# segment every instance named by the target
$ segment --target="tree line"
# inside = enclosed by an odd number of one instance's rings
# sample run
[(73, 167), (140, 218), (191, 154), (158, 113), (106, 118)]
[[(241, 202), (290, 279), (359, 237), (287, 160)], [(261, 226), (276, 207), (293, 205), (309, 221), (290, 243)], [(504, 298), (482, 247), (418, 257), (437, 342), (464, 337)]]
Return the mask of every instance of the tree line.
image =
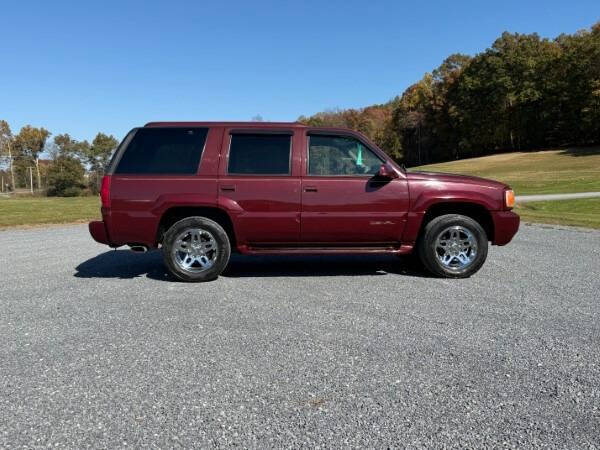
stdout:
[[(15, 190), (21, 188), (26, 188), (47, 194), (49, 196), (79, 196), (87, 193), (97, 194), (105, 167), (118, 144), (114, 136), (102, 133), (98, 133), (90, 144), (87, 140), (79, 141), (66, 134), (58, 134), (50, 141), (51, 132), (42, 127), (24, 126), (17, 134), (13, 134), (9, 125), (5, 120), (0, 120), (0, 176), (3, 181), (2, 191)], [(41, 159), (42, 155), (48, 155), (48, 159)]]
[(538, 34), (503, 33), (488, 49), (472, 57), (464, 54), (454, 54), (445, 59), (440, 66), (406, 89), (403, 94), (384, 104), (358, 109), (334, 110), (321, 112), (309, 117), (300, 116), (298, 121), (315, 126), (337, 126), (348, 127), (364, 133), (396, 159), (409, 165), (415, 165), (517, 150), (530, 150), (558, 146), (599, 144), (600, 140), (600, 21), (588, 29), (572, 34), (562, 34), (554, 39), (541, 38)]
[[(440, 66), (409, 87), (400, 95), (386, 103), (355, 109), (323, 111), (309, 117), (300, 116), (298, 121), (315, 126), (336, 126), (352, 128), (367, 135), (397, 160), (410, 166), (517, 150), (528, 150), (558, 146), (599, 144), (600, 140), (600, 21), (588, 29), (572, 34), (563, 34), (551, 40), (535, 34), (504, 33), (486, 50), (474, 56), (454, 54), (446, 58)], [(118, 143), (113, 136), (99, 132), (92, 142), (74, 140), (69, 134), (60, 134), (49, 140), (51, 133), (43, 127), (24, 126), (17, 134), (13, 134), (8, 123), (0, 119), (0, 176), (4, 181), (1, 189), (33, 188), (51, 195), (70, 196), (97, 192), (103, 171)], [(48, 160), (39, 157), (48, 153)]]

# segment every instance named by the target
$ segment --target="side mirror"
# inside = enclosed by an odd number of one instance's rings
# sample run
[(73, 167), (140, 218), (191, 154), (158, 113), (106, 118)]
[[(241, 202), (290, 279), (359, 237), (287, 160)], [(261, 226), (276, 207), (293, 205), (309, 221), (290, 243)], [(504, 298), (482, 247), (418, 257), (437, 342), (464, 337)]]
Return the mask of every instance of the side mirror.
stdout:
[(377, 177), (381, 178), (390, 179), (395, 179), (399, 177), (399, 175), (395, 168), (392, 165), (388, 163), (383, 163), (380, 167), (377, 173)]

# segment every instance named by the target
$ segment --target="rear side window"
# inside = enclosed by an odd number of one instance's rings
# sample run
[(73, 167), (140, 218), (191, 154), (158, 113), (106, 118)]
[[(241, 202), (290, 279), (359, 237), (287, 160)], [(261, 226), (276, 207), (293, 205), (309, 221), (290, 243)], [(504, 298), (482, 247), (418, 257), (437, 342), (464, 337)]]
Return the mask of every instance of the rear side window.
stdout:
[(269, 175), (289, 175), (290, 169), (291, 135), (265, 134), (232, 134), (231, 139), (228, 164), (228, 174)]
[(208, 128), (139, 128), (135, 134), (122, 156), (114, 173), (123, 174), (196, 174), (208, 132)]

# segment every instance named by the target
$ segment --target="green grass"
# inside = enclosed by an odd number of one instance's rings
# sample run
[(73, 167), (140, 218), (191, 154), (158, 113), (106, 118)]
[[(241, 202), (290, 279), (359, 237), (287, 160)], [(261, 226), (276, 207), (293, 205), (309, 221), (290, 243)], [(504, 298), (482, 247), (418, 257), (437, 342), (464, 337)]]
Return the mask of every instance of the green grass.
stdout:
[[(517, 195), (595, 191), (600, 191), (600, 147), (590, 148), (510, 153), (423, 166), (414, 169), (475, 175), (502, 181), (512, 186)], [(0, 228), (27, 225), (67, 223), (88, 221), (100, 217), (100, 202), (98, 196), (90, 197), (59, 198), (35, 197), (0, 198)], [(600, 199), (581, 199), (527, 203), (519, 205), (516, 210), (524, 220), (529, 221), (600, 228)]]
[(587, 227), (600, 229), (600, 198), (589, 198), (585, 199), (580, 199), (553, 201), (530, 202), (517, 205), (516, 212), (521, 216), (522, 220), (526, 221)]
[(410, 170), (422, 170), (474, 175), (497, 180), (509, 184), (515, 191), (516, 195), (600, 191), (600, 147), (579, 148), (533, 152), (517, 152), (449, 162), (418, 167)]
[(0, 197), (0, 228), (15, 226), (45, 224), (69, 223), (86, 221), (100, 217), (100, 200), (98, 196), (91, 197), (72, 197), (68, 198), (48, 197), (28, 197), (6, 198)]

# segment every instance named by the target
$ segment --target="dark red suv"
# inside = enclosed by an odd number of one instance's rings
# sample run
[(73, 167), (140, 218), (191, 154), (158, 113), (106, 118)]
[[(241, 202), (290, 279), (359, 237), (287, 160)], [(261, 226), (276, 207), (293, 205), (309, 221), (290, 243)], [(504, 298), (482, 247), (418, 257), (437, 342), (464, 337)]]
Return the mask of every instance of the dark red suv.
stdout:
[(102, 183), (102, 221), (90, 222), (89, 227), (94, 240), (112, 247), (128, 245), (137, 252), (162, 247), (165, 265), (173, 276), (184, 281), (204, 281), (216, 278), (227, 265), (232, 248), (244, 254), (292, 254), (384, 253), (402, 255), (416, 251), (426, 268), (436, 275), (448, 277), (468, 277), (477, 271), (486, 259), (489, 241), (497, 246), (507, 244), (518, 230), (519, 216), (511, 212), (515, 198), (509, 187), (499, 182), (473, 177), (406, 171), (363, 135), (346, 129), (315, 128), (296, 123), (254, 123), (165, 122), (148, 124), (130, 131), (115, 153)]

